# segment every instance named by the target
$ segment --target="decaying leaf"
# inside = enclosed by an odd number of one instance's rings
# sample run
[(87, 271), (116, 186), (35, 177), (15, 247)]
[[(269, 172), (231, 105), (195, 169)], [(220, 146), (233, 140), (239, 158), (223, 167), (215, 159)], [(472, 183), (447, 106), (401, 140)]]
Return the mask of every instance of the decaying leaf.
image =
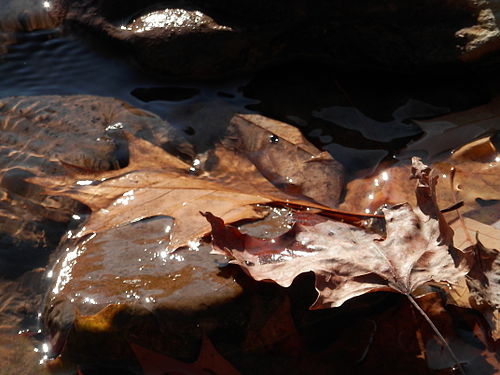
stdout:
[(327, 206), (334, 207), (338, 204), (343, 185), (343, 168), (329, 153), (320, 151), (304, 138), (299, 130), (284, 123), (258, 115), (236, 115), (232, 120), (228, 136), (223, 140), (223, 144), (228, 148), (246, 156), (268, 180), (278, 187), (293, 194), (300, 194)]
[[(464, 207), (460, 209), (463, 214), (489, 224), (498, 221), (498, 204), (494, 203), (500, 200), (500, 162), (495, 158), (496, 152), (491, 152), (491, 147), (495, 147), (487, 139), (468, 147), (459, 148), (457, 157), (452, 156), (445, 161), (432, 164), (434, 174), (441, 176), (441, 182), (437, 188), (437, 198), (442, 208), (450, 207), (458, 201), (464, 201)], [(408, 202), (412, 205), (416, 203), (412, 190), (412, 183), (405, 177), (409, 174), (411, 166), (405, 165), (400, 165), (386, 169), (377, 175), (362, 179), (355, 180), (348, 184), (346, 198), (340, 207), (345, 210), (373, 212), (383, 204), (395, 204), (401, 202)], [(451, 186), (451, 168), (455, 168), (453, 182)], [(481, 146), (486, 147), (486, 151)]]
[(214, 252), (231, 256), (232, 262), (239, 265), (256, 280), (269, 280), (288, 287), (297, 275), (311, 271), (316, 275), (316, 288), (319, 295), (312, 307), (319, 308), (339, 306), (350, 298), (374, 291), (393, 291), (408, 295), (419, 286), (431, 280), (455, 283), (467, 272), (466, 267), (459, 262), (459, 255), (451, 248), (452, 232), (436, 205), (435, 188), (437, 177), (430, 178), (430, 169), (415, 158), (413, 165), (414, 177), (419, 180), (416, 192), (418, 208), (413, 209), (407, 202), (384, 210), (387, 234), (385, 238), (361, 228), (306, 213), (295, 213), (295, 225), (290, 231), (275, 239), (265, 240), (251, 237), (230, 226), (225, 226), (223, 220), (208, 212), (203, 215), (211, 222)]
[(454, 247), (467, 252), (470, 259), (471, 268), (466, 277), (457, 284), (452, 286), (447, 290), (450, 303), (462, 307), (476, 309), (483, 313), (490, 326), (492, 338), (497, 341), (500, 337), (500, 262), (497, 248), (500, 241), (500, 230), (493, 227), (471, 219), (462, 217), (454, 213), (449, 213), (447, 218), (454, 233)]
[(492, 330), (492, 337), (496, 340), (500, 338), (500, 316), (499, 312), (500, 306), (500, 262), (499, 251), (496, 249), (490, 249), (484, 246), (476, 237), (477, 243), (474, 247), (475, 261), (467, 276), (467, 284), (470, 294), (473, 299), (473, 307), (483, 312)]
[(254, 205), (278, 201), (284, 204), (292, 203), (320, 208), (330, 209), (313, 202), (298, 199), (279, 190), (261, 174), (249, 160), (235, 152), (220, 145), (212, 152), (217, 163), (216, 167), (208, 173), (197, 175), (190, 173), (190, 165), (145, 141), (126, 134), (129, 144), (130, 161), (128, 166), (119, 170), (92, 172), (74, 168), (69, 176), (30, 179), (30, 181), (43, 185), (49, 194), (68, 196), (80, 201), (90, 207), (92, 213), (90, 218), (77, 234), (78, 238), (92, 232), (104, 231), (120, 225), (156, 215), (167, 215), (175, 218), (174, 229), (166, 237), (171, 236), (168, 248), (172, 251), (203, 235), (209, 231), (210, 226), (198, 213), (200, 209), (213, 212), (228, 222), (261, 217), (262, 213)]
[[(164, 235), (169, 241), (168, 250), (172, 251), (209, 232), (210, 226), (198, 213), (199, 210), (209, 211), (229, 222), (262, 217), (263, 211), (254, 205), (277, 202), (300, 205), (335, 211), (312, 200), (301, 193), (284, 192), (276, 187), (264, 175), (288, 173), (288, 170), (275, 170), (271, 173), (268, 166), (259, 162), (255, 165), (250, 159), (258, 159), (256, 155), (249, 159), (241, 151), (218, 144), (210, 154), (210, 160), (205, 161), (205, 171), (199, 174), (193, 173), (193, 167), (178, 158), (147, 142), (124, 133), (129, 145), (130, 162), (126, 168), (109, 171), (89, 171), (79, 168), (67, 167), (72, 172), (66, 176), (34, 177), (28, 180), (44, 187), (46, 193), (71, 197), (87, 205), (92, 211), (90, 218), (76, 235), (81, 237), (89, 233), (100, 232), (124, 224), (157, 215), (168, 215), (175, 219), (173, 229)], [(320, 155), (320, 151), (300, 137), (291, 137), (287, 146), (287, 154), (293, 159), (310, 159)], [(294, 135), (295, 128), (280, 122), (278, 127), (271, 130), (286, 134), (287, 129)], [(265, 122), (261, 117), (257, 133), (262, 131)], [(323, 163), (315, 164), (326, 166), (334, 162), (331, 158)], [(245, 127), (258, 126), (250, 121)], [(339, 176), (339, 173), (329, 173), (329, 177)], [(307, 181), (304, 185), (314, 185), (313, 181)], [(294, 152), (300, 156), (293, 157)]]
[(457, 214), (452, 212), (452, 213), (446, 215), (447, 220), (454, 232), (454, 245), (457, 249), (464, 250), (471, 246), (474, 246), (477, 242), (477, 238), (486, 248), (498, 248), (500, 241), (500, 230), (495, 228), (494, 227), (469, 218), (460, 218)]
[(469, 143), (459, 148), (452, 153), (451, 159), (457, 161), (467, 161), (488, 162), (496, 156), (496, 149), (491, 141), (491, 137), (484, 137)]
[(130, 343), (131, 347), (141, 365), (145, 375), (181, 374), (190, 375), (204, 375), (208, 374), (221, 375), (236, 375), (240, 374), (229, 362), (220, 355), (207, 337), (203, 337), (200, 353), (198, 359), (192, 363), (186, 363), (156, 352), (150, 350), (136, 344)]

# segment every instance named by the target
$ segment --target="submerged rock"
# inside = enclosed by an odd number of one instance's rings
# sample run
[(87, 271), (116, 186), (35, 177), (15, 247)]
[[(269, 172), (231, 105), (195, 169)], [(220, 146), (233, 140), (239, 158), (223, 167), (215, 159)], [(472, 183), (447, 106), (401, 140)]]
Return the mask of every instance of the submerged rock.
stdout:
[(52, 5), (52, 1), (44, 0), (2, 0), (0, 3), (0, 56), (7, 52), (7, 47), (16, 42), (17, 38), (16, 33), (18, 32), (51, 29), (59, 26), (62, 21), (61, 15), (57, 16), (55, 13), (51, 12)]
[(190, 153), (191, 147), (162, 120), (154, 114), (140, 110), (116, 99), (91, 96), (41, 96), (37, 97), (11, 97), (0, 100), (0, 123), (2, 127), (0, 134), (0, 252), (1, 256), (0, 275), (13, 276), (37, 266), (45, 266), (49, 249), (54, 249), (72, 219), (72, 215), (85, 213), (86, 209), (80, 203), (65, 197), (45, 195), (41, 187), (25, 181), (36, 174), (59, 175), (68, 173), (67, 165), (88, 170), (103, 170), (117, 168), (128, 163), (128, 148), (120, 131), (126, 130), (170, 150), (177, 149), (186, 154)]
[(58, 26), (62, 20), (60, 17), (56, 17), (54, 13), (51, 11), (53, 4), (53, 0), (3, 0), (0, 4), (0, 32), (25, 31), (30, 31), (42, 29), (49, 29)]
[[(59, 259), (51, 273), (53, 277), (51, 289), (48, 294), (43, 319), (49, 332), (52, 354), (58, 357), (49, 364), (51, 368), (68, 373), (78, 368), (94, 371), (121, 371), (125, 374), (147, 372), (145, 366), (159, 373), (183, 369), (189, 373), (228, 373), (217, 371), (221, 361), (227, 361), (228, 365), (249, 374), (263, 373), (280, 374), (296, 367), (307, 368), (308, 347), (303, 342), (295, 325), (288, 291), (273, 284), (259, 284), (247, 277), (236, 267), (228, 266), (225, 257), (211, 255), (209, 245), (196, 243), (168, 254), (165, 250), (173, 220), (165, 216), (157, 216), (75, 240), (74, 233), (69, 233), (59, 247)], [(309, 278), (298, 283), (302, 294), (299, 310), (313, 300), (314, 290)], [(206, 342), (210, 342), (212, 362), (203, 366), (202, 372), (196, 366), (206, 354)], [(275, 224), (269, 219), (260, 230), (277, 231), (275, 227), (283, 224), (283, 219), (278, 213)], [(151, 363), (141, 360), (141, 352), (154, 353), (158, 359)], [(260, 232), (254, 225), (250, 230)]]
[(395, 70), (404, 72), (477, 59), (498, 49), (500, 41), (497, 23), (498, 1), (465, 0), (453, 2), (442, 0), (420, 2), (396, 1), (374, 1), (353, 2), (318, 0), (312, 3), (304, 0), (286, 1), (239, 1), (237, 5), (227, 0), (161, 2), (157, 0), (139, 1), (58, 0), (54, 3), (53, 14), (56, 18), (63, 17), (65, 25), (72, 29), (83, 30), (102, 41), (110, 41), (121, 47), (144, 69), (168, 76), (208, 77), (258, 69), (290, 59), (311, 59), (329, 62), (351, 70), (361, 68)]

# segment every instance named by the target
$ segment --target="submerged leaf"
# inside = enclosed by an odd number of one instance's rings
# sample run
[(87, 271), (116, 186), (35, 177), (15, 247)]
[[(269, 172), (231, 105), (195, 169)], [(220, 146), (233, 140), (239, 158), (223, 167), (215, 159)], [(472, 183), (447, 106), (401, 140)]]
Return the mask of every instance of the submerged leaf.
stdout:
[[(174, 230), (170, 234), (170, 249), (174, 250), (178, 247), (185, 245), (190, 240), (204, 234), (208, 229), (205, 223), (197, 218), (199, 207), (210, 207), (230, 221), (259, 216), (251, 204), (266, 203), (272, 200), (265, 195), (275, 193), (276, 197), (285, 197), (268, 182), (254, 175), (253, 184), (259, 187), (261, 194), (257, 193), (256, 188), (249, 184), (247, 192), (212, 179), (189, 175), (189, 165), (147, 142), (128, 135), (130, 158), (130, 163), (126, 168), (98, 173), (91, 173), (75, 171), (71, 176), (56, 178), (34, 178), (34, 182), (45, 185), (48, 192), (71, 197), (80, 201), (90, 207), (92, 211), (90, 218), (78, 235), (83, 236), (89, 233), (103, 231), (130, 222), (157, 215), (167, 215), (175, 218)], [(249, 167), (241, 170), (241, 174), (247, 177), (256, 173)], [(165, 233), (166, 239), (170, 233)]]
[(223, 141), (224, 146), (244, 155), (251, 161), (264, 176), (276, 186), (295, 195), (300, 194), (324, 205), (334, 207), (338, 204), (339, 197), (343, 186), (343, 168), (329, 153), (320, 151), (304, 138), (299, 130), (282, 122), (270, 119), (260, 115), (236, 115), (233, 119), (227, 136)]
[[(477, 151), (474, 145), (459, 149), (456, 157), (452, 156), (445, 161), (432, 164), (433, 174), (441, 176), (441, 182), (437, 188), (437, 197), (442, 208), (450, 207), (462, 200), (464, 205), (460, 212), (470, 217), (488, 224), (496, 222), (499, 218), (498, 213), (500, 197), (500, 163), (495, 156), (497, 151), (491, 152), (492, 142), (486, 142), (487, 151)], [(348, 184), (346, 198), (340, 206), (344, 210), (373, 212), (384, 204), (394, 204), (402, 202), (416, 203), (411, 182), (405, 177), (409, 174), (411, 166), (406, 165), (399, 165), (387, 169), (376, 175), (361, 179), (354, 180)], [(465, 148), (469, 152), (461, 151)], [(452, 178), (452, 167), (454, 170)]]
[(384, 210), (387, 234), (385, 238), (350, 225), (305, 213), (296, 214), (294, 227), (287, 233), (275, 239), (267, 240), (253, 238), (232, 227), (225, 226), (222, 220), (208, 212), (203, 214), (211, 224), (214, 251), (235, 258), (232, 262), (239, 265), (256, 280), (271, 280), (283, 286), (289, 286), (297, 275), (311, 271), (316, 275), (316, 288), (319, 294), (313, 308), (339, 306), (347, 300), (365, 293), (384, 290), (397, 292), (408, 295), (419, 286), (431, 280), (455, 283), (466, 273), (465, 267), (459, 263), (459, 254), (455, 253), (451, 245), (452, 232), (443, 218), (435, 202), (435, 179), (430, 178), (430, 170), (418, 160), (414, 160), (414, 176), (418, 178), (417, 197), (419, 208), (414, 209), (408, 204), (401, 204)]
[(191, 375), (204, 375), (208, 374), (219, 375), (236, 375), (240, 374), (228, 361), (219, 354), (211, 342), (208, 337), (203, 337), (200, 353), (197, 360), (192, 363), (186, 363), (170, 357), (166, 355), (152, 351), (134, 343), (129, 344), (141, 365), (145, 375), (159, 375), (168, 374)]
[(228, 222), (263, 217), (263, 211), (254, 205), (278, 202), (283, 205), (295, 204), (338, 212), (320, 204), (281, 191), (262, 175), (250, 160), (235, 150), (229, 149), (219, 144), (212, 152), (212, 168), (198, 175), (194, 174), (190, 165), (146, 141), (134, 137), (126, 133), (125, 136), (129, 144), (130, 161), (128, 166), (117, 170), (94, 172), (72, 167), (67, 176), (35, 177), (29, 180), (44, 187), (47, 194), (68, 196), (86, 204), (92, 211), (90, 218), (75, 236), (80, 237), (90, 233), (100, 232), (145, 218), (160, 215), (171, 216), (174, 220), (174, 227), (165, 234), (168, 251), (172, 251), (209, 232), (210, 226), (198, 213), (200, 209), (213, 212)]

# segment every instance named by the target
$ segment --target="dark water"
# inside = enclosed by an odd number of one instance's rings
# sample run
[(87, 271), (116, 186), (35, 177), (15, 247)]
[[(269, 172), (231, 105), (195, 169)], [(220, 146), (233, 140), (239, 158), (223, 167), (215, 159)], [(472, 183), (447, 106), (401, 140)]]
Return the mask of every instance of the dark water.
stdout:
[[(383, 161), (395, 161), (409, 156), (405, 149), (425, 136), (425, 131), (410, 121), (468, 109), (488, 102), (496, 93), (496, 81), (490, 77), (491, 72), (463, 71), (460, 75), (441, 72), (431, 75), (394, 77), (388, 74), (337, 72), (331, 67), (308, 62), (295, 63), (247, 76), (216, 82), (172, 82), (156, 78), (132, 66), (104, 46), (92, 46), (74, 37), (61, 35), (58, 29), (15, 34), (16, 43), (8, 47), (8, 53), (0, 57), (0, 97), (55, 94), (59, 95), (82, 94), (109, 96), (124, 100), (132, 105), (158, 114), (176, 128), (183, 130), (187, 138), (201, 150), (208, 147), (207, 134), (216, 134), (235, 112), (255, 112), (296, 125), (317, 146), (328, 151), (346, 167), (348, 179), (369, 174)], [(455, 144), (440, 144), (429, 149), (424, 142), (411, 152), (425, 157), (446, 155)], [(37, 337), (36, 315), (20, 323)], [(473, 137), (491, 133), (491, 129), (484, 129), (473, 134), (464, 134), (461, 143), (465, 144)], [(22, 335), (16, 342), (21, 351), (32, 352)], [(41, 340), (34, 354), (43, 354), (47, 349)], [(31, 354), (19, 359), (30, 364), (38, 359)], [(25, 292), (40, 297), (39, 291)], [(28, 281), (24, 287), (31, 289)]]
[[(418, 76), (392, 76), (373, 72), (355, 73), (336, 72), (332, 67), (308, 62), (285, 65), (253, 75), (215, 82), (172, 82), (161, 80), (137, 69), (103, 46), (91, 46), (81, 40), (68, 36), (62, 36), (58, 29), (16, 34), (17, 43), (8, 47), (8, 53), (0, 59), (0, 96), (89, 94), (115, 97), (140, 108), (154, 112), (179, 129), (183, 129), (190, 141), (202, 143), (207, 131), (237, 112), (255, 112), (296, 125), (314, 144), (329, 151), (352, 173), (362, 169), (375, 167), (381, 160), (393, 158), (411, 142), (423, 137), (423, 130), (408, 120), (430, 118), (442, 114), (464, 110), (488, 102), (496, 87), (489, 74), (471, 70), (462, 72), (460, 76), (443, 72)], [(424, 157), (426, 153), (437, 154), (433, 150), (421, 150)], [(450, 150), (444, 144), (440, 153)]]

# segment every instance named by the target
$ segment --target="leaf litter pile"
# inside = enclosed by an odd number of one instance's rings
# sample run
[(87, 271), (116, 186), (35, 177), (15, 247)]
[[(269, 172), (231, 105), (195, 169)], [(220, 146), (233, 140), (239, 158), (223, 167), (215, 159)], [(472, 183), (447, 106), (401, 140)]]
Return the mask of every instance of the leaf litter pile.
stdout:
[[(314, 273), (317, 296), (311, 309), (340, 308), (353, 298), (375, 292), (394, 292), (405, 296), (407, 302), (399, 319), (421, 319), (426, 323), (415, 327), (415, 334), (419, 347), (415, 356), (430, 363), (433, 350), (442, 362), (434, 365), (442, 373), (493, 373), (499, 367), (496, 352), (500, 331), (498, 310), (500, 306), (500, 262), (498, 258), (499, 229), (461, 216), (459, 200), (463, 200), (467, 209), (472, 205), (465, 174), (458, 167), (446, 177), (460, 179), (463, 197), (454, 192), (441, 208), (436, 189), (442, 170), (437, 173), (417, 158), (413, 158), (411, 172), (394, 183), (403, 186), (414, 185), (404, 193), (410, 198), (397, 202), (378, 196), (377, 206), (390, 202), (378, 214), (361, 214), (360, 199), (348, 199), (360, 187), (351, 182), (342, 210), (333, 209), (341, 190), (333, 191), (330, 175), (335, 175), (336, 189), (340, 189), (339, 167), (331, 157), (315, 149), (294, 128), (252, 115), (236, 117), (231, 124), (230, 135), (208, 153), (189, 164), (142, 140), (126, 135), (129, 142), (130, 162), (126, 168), (102, 172), (91, 172), (68, 166), (69, 175), (64, 177), (34, 178), (30, 180), (45, 186), (47, 193), (69, 196), (87, 205), (93, 212), (77, 235), (81, 237), (156, 215), (166, 215), (174, 218), (174, 225), (168, 233), (168, 251), (172, 252), (211, 233), (213, 253), (225, 255), (255, 280), (275, 283), (288, 288), (300, 274)], [(274, 238), (259, 238), (246, 233), (236, 224), (263, 219), (271, 206), (286, 208), (290, 214), (289, 230)], [(170, 358), (134, 345), (133, 350), (147, 375), (185, 369)], [(470, 364), (473, 360), (462, 352), (453, 327), (457, 320), (468, 327), (483, 367), (479, 371)], [(485, 169), (489, 184), (498, 184), (497, 161), (483, 158), (474, 169)], [(375, 328), (359, 361), (363, 362), (369, 351), (377, 353)], [(237, 373), (232, 366), (221, 357), (219, 365), (213, 364), (211, 371)], [(260, 151), (277, 141), (281, 147), (275, 155)], [(237, 138), (243, 134), (252, 142), (242, 145)], [(484, 199), (498, 199), (497, 190)], [(203, 373), (199, 366), (186, 373)], [(454, 204), (447, 214), (440, 210)], [(216, 352), (208, 340), (205, 346)]]

